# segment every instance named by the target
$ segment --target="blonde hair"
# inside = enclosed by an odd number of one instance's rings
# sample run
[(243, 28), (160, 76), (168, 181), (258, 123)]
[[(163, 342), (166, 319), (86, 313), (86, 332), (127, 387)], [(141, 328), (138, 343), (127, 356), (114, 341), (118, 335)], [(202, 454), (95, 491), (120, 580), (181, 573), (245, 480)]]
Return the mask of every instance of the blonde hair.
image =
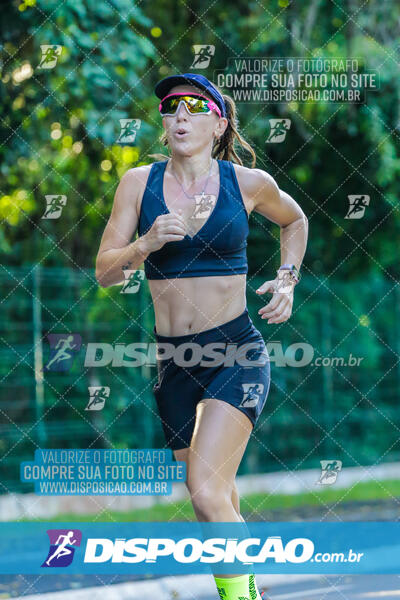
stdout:
[[(243, 162), (236, 152), (235, 146), (235, 142), (250, 153), (252, 158), (251, 168), (254, 168), (256, 163), (256, 155), (253, 149), (250, 145), (239, 133), (239, 126), (236, 107), (234, 100), (229, 96), (223, 93), (219, 87), (213, 84), (216, 89), (220, 92), (225, 102), (228, 124), (223, 135), (219, 138), (214, 140), (212, 151), (212, 157), (221, 160), (230, 160), (243, 166)], [(170, 155), (165, 155), (161, 153), (147, 155), (158, 160), (170, 159)], [(164, 131), (159, 140), (163, 146), (168, 146), (168, 142), (166, 132)]]

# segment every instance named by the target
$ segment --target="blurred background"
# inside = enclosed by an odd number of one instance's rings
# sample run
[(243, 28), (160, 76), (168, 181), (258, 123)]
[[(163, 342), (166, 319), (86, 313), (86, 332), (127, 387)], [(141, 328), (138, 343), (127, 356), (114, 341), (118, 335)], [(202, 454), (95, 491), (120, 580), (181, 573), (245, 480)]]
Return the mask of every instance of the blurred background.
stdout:
[[(166, 448), (151, 389), (156, 379), (156, 367), (84, 367), (84, 359), (88, 343), (124, 344), (153, 341), (154, 316), (147, 281), (141, 281), (137, 293), (122, 294), (120, 285), (102, 290), (94, 277), (95, 259), (120, 177), (129, 169), (153, 161), (149, 154), (165, 150), (160, 140), (162, 128), (153, 86), (164, 76), (192, 71), (196, 45), (212, 45), (215, 50), (207, 67), (196, 70), (214, 81), (233, 58), (358, 58), (360, 72), (379, 74), (379, 90), (368, 92), (360, 104), (341, 102), (237, 102), (240, 133), (258, 154), (256, 167), (265, 170), (300, 204), (309, 220), (309, 243), (290, 321), (272, 326), (258, 318), (257, 311), (266, 302), (254, 292), (263, 281), (273, 278), (280, 263), (279, 228), (254, 212), (250, 218), (247, 298), (250, 315), (270, 348), (272, 381), (269, 396), (239, 469), (241, 511), (246, 520), (398, 520), (400, 500), (400, 391), (399, 190), (399, 5), (393, 0), (384, 2), (263, 0), (154, 2), (119, 0), (18, 0), (3, 3), (0, 18), (0, 221), (0, 520), (116, 521), (137, 520), (195, 520), (192, 508), (184, 488), (171, 497), (131, 498), (38, 497), (30, 484), (20, 482), (20, 462), (31, 461), (37, 448)], [(1, 598), (100, 584), (91, 577), (1, 577)], [(42, 372), (50, 354), (48, 334), (79, 334), (83, 344), (67, 372)], [(86, 410), (90, 386), (107, 386), (111, 390), (102, 410)], [(289, 119), (291, 124), (282, 143), (269, 143), (270, 119)], [(349, 196), (370, 197), (361, 218), (348, 218)], [(354, 589), (369, 598), (381, 584), (353, 579)], [(62, 198), (57, 218), (45, 218), (48, 197)], [(121, 140), (121, 123), (123, 119), (134, 120), (134, 140)], [(336, 472), (329, 485), (316, 485), (326, 464)], [(249, 154), (236, 148), (246, 167), (252, 165)], [(301, 345), (308, 347), (309, 360), (301, 364)], [(62, 48), (52, 59), (44, 46)], [(103, 578), (102, 584), (116, 583), (124, 577)], [(290, 588), (280, 589), (286, 599)], [(312, 593), (304, 587), (304, 598)]]
[[(156, 367), (84, 367), (84, 358), (88, 342), (112, 344), (153, 341), (154, 315), (146, 280), (136, 294), (121, 294), (121, 286), (101, 289), (94, 277), (95, 259), (120, 177), (129, 169), (153, 161), (148, 154), (165, 150), (160, 141), (162, 127), (153, 86), (166, 75), (191, 71), (194, 44), (214, 44), (215, 52), (208, 67), (197, 71), (212, 79), (234, 57), (283, 57), (358, 58), (361, 71), (375, 70), (379, 75), (380, 90), (367, 93), (364, 103), (237, 103), (240, 132), (258, 154), (256, 167), (268, 171), (301, 206), (310, 221), (309, 243), (290, 321), (270, 326), (256, 314), (265, 301), (254, 293), (259, 284), (273, 277), (280, 263), (278, 227), (257, 214), (251, 214), (248, 247), (249, 268), (247, 294), (249, 313), (268, 344), (275, 342), (292, 364), (273, 359), (270, 395), (239, 470), (241, 477), (321, 468), (320, 460), (341, 460), (343, 470), (356, 467), (369, 473), (369, 485), (347, 491), (302, 489), (314, 507), (325, 507), (324, 492), (338, 505), (348, 499), (399, 502), (400, 486), (396, 477), (375, 476), (372, 467), (399, 462), (400, 319), (398, 182), (399, 178), (399, 10), (394, 0), (361, 8), (356, 1), (292, 3), (286, 1), (189, 2), (147, 2), (75, 0), (53, 1), (20, 0), (4, 4), (1, 16), (0, 229), (1, 358), (0, 363), (0, 492), (4, 497), (33, 491), (33, 487), (19, 480), (20, 461), (32, 460), (35, 448), (165, 448), (165, 442), (151, 389), (156, 377)], [(83, 344), (69, 371), (40, 373), (50, 354), (47, 333), (80, 333)], [(101, 411), (86, 411), (89, 386), (110, 386), (110, 397)], [(267, 143), (271, 118), (289, 118), (292, 125), (283, 143)], [(369, 195), (370, 203), (361, 219), (346, 219), (351, 194)], [(59, 218), (43, 219), (48, 195), (67, 196)], [(120, 143), (121, 119), (140, 119), (140, 126), (132, 143)], [(63, 46), (54, 68), (40, 68), (43, 44)], [(314, 358), (302, 367), (294, 364), (293, 344), (309, 344)], [(342, 358), (338, 363), (315, 364), (315, 358)], [(188, 502), (179, 517), (194, 518)], [(237, 149), (246, 167), (251, 165), (250, 155)], [(362, 359), (354, 367), (348, 364), (349, 355)], [(268, 511), (273, 501), (268, 497), (261, 509)], [(251, 499), (243, 508), (251, 512)]]

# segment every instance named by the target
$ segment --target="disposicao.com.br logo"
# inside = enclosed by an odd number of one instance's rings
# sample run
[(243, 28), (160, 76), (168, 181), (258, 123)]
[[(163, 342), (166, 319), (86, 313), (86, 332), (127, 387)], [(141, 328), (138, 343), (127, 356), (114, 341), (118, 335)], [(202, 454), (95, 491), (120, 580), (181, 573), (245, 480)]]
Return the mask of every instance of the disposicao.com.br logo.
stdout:
[(44, 567), (66, 567), (71, 564), (74, 556), (75, 548), (80, 546), (82, 538), (82, 534), (80, 530), (54, 529), (56, 530), (47, 530), (50, 542), (50, 546), (47, 557), (41, 566)]
[(72, 523), (14, 522), (0, 524), (0, 574), (49, 574), (59, 571), (80, 574), (92, 573), (137, 574), (178, 574), (209, 573), (210, 566), (220, 573), (247, 572), (250, 563), (255, 573), (348, 573), (355, 574), (400, 573), (400, 522), (252, 522), (247, 523), (169, 522), (135, 522), (98, 522)]
[[(314, 543), (309, 538), (293, 538), (284, 545), (281, 536), (270, 536), (264, 541), (260, 538), (248, 538), (240, 540), (229, 538), (211, 538), (204, 540), (193, 538), (184, 538), (177, 541), (170, 538), (120, 538), (113, 540), (106, 538), (91, 538), (87, 540), (84, 563), (104, 563), (110, 561), (114, 563), (156, 563), (159, 559), (168, 558), (182, 564), (192, 564), (197, 562), (210, 564), (221, 563), (233, 563), (237, 561), (245, 564), (266, 563), (269, 559), (277, 563), (304, 563), (308, 561), (325, 562), (359, 562), (363, 553), (357, 553), (350, 550), (346, 553), (318, 553), (314, 555)], [(259, 554), (247, 554), (250, 548), (254, 549)]]

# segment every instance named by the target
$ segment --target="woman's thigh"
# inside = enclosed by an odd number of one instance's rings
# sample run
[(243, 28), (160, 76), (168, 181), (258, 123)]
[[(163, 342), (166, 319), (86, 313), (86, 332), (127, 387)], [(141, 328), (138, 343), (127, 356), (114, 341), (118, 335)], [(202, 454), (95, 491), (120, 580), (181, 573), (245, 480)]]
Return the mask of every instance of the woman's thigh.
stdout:
[(231, 494), (236, 474), (248, 442), (253, 426), (249, 418), (241, 411), (226, 402), (212, 398), (207, 398), (198, 403), (197, 408), (195, 425), (190, 447), (187, 456), (189, 464), (188, 483), (192, 492), (202, 486), (215, 490), (222, 489), (227, 495)]

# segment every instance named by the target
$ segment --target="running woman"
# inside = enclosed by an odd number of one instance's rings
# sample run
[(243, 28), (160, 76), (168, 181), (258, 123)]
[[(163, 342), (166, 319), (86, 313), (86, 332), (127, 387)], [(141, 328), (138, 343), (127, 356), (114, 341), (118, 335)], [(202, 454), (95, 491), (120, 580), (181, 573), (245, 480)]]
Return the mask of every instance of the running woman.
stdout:
[[(255, 166), (255, 152), (239, 133), (235, 103), (203, 75), (187, 73), (167, 77), (156, 84), (155, 93), (160, 100), (159, 109), (164, 130), (162, 140), (169, 150), (169, 156), (161, 155), (162, 160), (128, 170), (122, 177), (116, 192), (111, 216), (103, 234), (96, 263), (96, 278), (103, 288), (124, 281), (124, 269), (138, 270), (143, 263), (150, 288), (155, 314), (154, 334), (159, 350), (157, 354), (158, 379), (153, 389), (167, 443), (178, 460), (186, 462), (188, 488), (196, 517), (203, 522), (242, 522), (235, 477), (251, 433), (266, 402), (270, 383), (270, 367), (265, 342), (250, 318), (246, 305), (246, 275), (248, 271), (246, 252), (250, 212), (255, 211), (280, 226), (281, 266), (275, 279), (266, 281), (256, 292), (261, 295), (270, 292), (273, 298), (257, 312), (269, 323), (282, 323), (291, 316), (294, 288), (306, 247), (308, 224), (303, 211), (291, 196), (280, 190), (272, 176)], [(226, 600), (261, 599), (252, 573), (243, 575), (214, 575), (220, 597)], [(252, 155), (252, 168), (244, 167), (234, 148), (235, 140)], [(229, 360), (231, 348), (248, 349), (242, 356), (249, 360)], [(221, 361), (221, 352), (213, 352), (214, 362), (210, 363), (209, 345), (226, 348)], [(190, 346), (192, 361), (182, 350)]]

